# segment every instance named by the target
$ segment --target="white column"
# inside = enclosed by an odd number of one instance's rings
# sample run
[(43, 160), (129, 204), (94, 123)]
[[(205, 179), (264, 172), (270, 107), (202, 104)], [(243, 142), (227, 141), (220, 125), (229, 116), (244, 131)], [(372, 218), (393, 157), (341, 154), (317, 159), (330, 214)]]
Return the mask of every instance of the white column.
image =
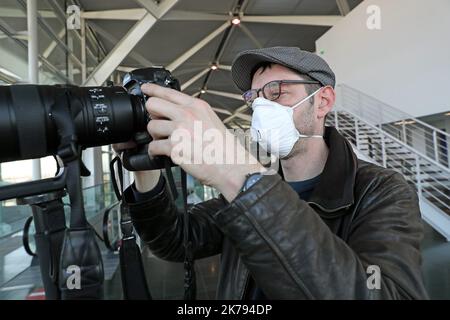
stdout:
[(134, 180), (134, 177), (133, 177), (131, 172), (124, 168), (123, 169), (123, 185), (124, 189), (131, 185)]
[(27, 15), (28, 37), (28, 74), (30, 83), (38, 83), (38, 44), (37, 13), (37, 0), (27, 0)]
[(115, 83), (116, 86), (120, 86), (122, 85), (122, 81), (121, 77), (120, 72), (116, 71), (116, 75), (114, 76), (116, 76)]
[(84, 181), (83, 186), (84, 188), (103, 183), (103, 173), (102, 156), (101, 147), (96, 147), (94, 148), (89, 148), (83, 151), (83, 161), (87, 168), (91, 172), (90, 176), (83, 179)]
[(84, 18), (81, 18), (81, 44), (80, 42), (81, 50), (81, 60), (82, 64), (81, 69), (81, 83), (83, 83), (86, 81), (87, 73), (87, 68), (86, 63), (87, 65), (86, 52), (86, 26)]
[[(27, 18), (28, 40), (28, 83), (38, 84), (38, 42), (37, 9), (37, 0), (27, 0)], [(39, 159), (33, 159), (32, 162), (32, 179), (37, 180), (41, 178), (41, 163)]]
[[(68, 78), (72, 81), (74, 81), (74, 66), (73, 61), (69, 55), (67, 63), (68, 63), (68, 67), (67, 65), (68, 71)], [(68, 32), (67, 37), (67, 45), (70, 51), (73, 52), (73, 47), (74, 47), (73, 43), (73, 39), (71, 33), (72, 32)], [(80, 67), (82, 67), (81, 65)]]

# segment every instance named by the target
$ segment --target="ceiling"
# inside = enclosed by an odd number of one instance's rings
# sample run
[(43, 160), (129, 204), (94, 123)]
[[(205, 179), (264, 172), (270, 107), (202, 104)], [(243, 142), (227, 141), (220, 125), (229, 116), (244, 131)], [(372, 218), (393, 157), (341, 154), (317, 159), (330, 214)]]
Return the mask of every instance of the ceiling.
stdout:
[[(125, 68), (146, 67), (148, 63), (165, 66), (170, 64), (222, 25), (235, 14), (246, 16), (340, 16), (346, 13), (339, 9), (338, 3), (343, 1), (347, 3), (350, 11), (363, 0), (208, 0), (179, 0), (160, 18), (142, 38), (119, 65)], [(198, 94), (203, 88), (207, 91), (198, 95), (220, 111), (218, 115), (224, 120), (244, 103), (236, 99), (217, 95), (217, 91), (235, 94), (241, 94), (233, 84), (230, 73), (226, 66), (230, 66), (235, 56), (242, 50), (270, 46), (297, 46), (305, 50), (315, 51), (315, 41), (329, 29), (329, 25), (308, 25), (277, 23), (246, 22), (243, 18), (241, 24), (235, 26), (230, 23), (222, 32), (173, 70), (173, 74), (184, 84), (214, 63), (225, 66), (224, 70), (209, 70), (184, 90), (189, 95)], [(154, 0), (78, 0), (71, 1), (54, 0), (39, 0), (37, 5), (46, 26), (40, 24), (39, 33), (39, 49), (42, 54), (55, 39), (46, 28), (51, 28), (56, 35), (64, 29), (64, 5), (74, 3), (80, 6), (85, 12), (142, 8), (146, 2), (157, 7), (163, 7), (174, 0), (161, 0), (157, 6)], [(87, 26), (92, 30), (93, 36), (88, 43), (90, 53), (87, 57), (88, 71), (96, 68), (100, 60), (115, 48), (117, 44), (137, 22), (137, 20), (95, 19), (86, 19)], [(0, 26), (6, 26), (15, 32), (26, 31), (27, 27), (24, 5), (25, 0), (0, 0)], [(63, 72), (67, 65), (66, 51), (59, 44), (47, 59)], [(249, 122), (241, 117), (236, 117), (227, 124), (231, 126), (246, 126)], [(72, 45), (74, 54), (79, 57), (80, 43), (78, 38), (74, 36)], [(0, 39), (0, 46), (4, 46), (18, 39)], [(77, 73), (74, 77), (74, 83), (81, 84), (81, 76)], [(60, 40), (67, 45), (67, 39), (63, 36)], [(123, 15), (127, 15), (130, 11), (123, 11)]]

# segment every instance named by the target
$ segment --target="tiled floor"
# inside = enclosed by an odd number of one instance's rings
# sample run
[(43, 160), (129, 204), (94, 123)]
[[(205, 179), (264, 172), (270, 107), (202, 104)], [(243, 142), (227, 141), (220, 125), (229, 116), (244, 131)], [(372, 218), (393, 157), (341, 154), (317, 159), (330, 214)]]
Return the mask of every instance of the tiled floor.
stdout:
[(6, 238), (0, 239), (0, 288), (6, 283), (14, 278), (29, 267), (32, 259), (26, 252), (22, 244), (22, 236), (11, 236)]
[[(10, 299), (17, 300), (27, 299), (31, 293), (41, 290), (43, 286), (40, 274), (40, 271), (37, 259), (34, 259), (32, 265), (12, 279), (0, 287), (0, 300)], [(117, 281), (118, 266), (118, 255), (104, 250), (102, 255), (105, 278), (105, 299), (121, 299), (121, 288), (116, 289), (115, 282), (120, 283), (120, 277)]]
[[(147, 280), (153, 299), (183, 299), (184, 289), (184, 275), (183, 264), (164, 261), (144, 252), (143, 257)], [(33, 293), (42, 289), (42, 284), (39, 266), (36, 264), (17, 275), (16, 277), (0, 287), (0, 300), (12, 299), (16, 300), (29, 299)], [(219, 256), (208, 258), (196, 261), (195, 266), (197, 281), (197, 295), (198, 299), (214, 299), (217, 281), (218, 267)], [(104, 293), (104, 298), (117, 300), (123, 298), (118, 255), (104, 251), (103, 258), (105, 274)]]
[(431, 299), (441, 299), (450, 300), (450, 242), (445, 241), (443, 237), (426, 224), (425, 225), (425, 237), (422, 244), (423, 274), (426, 287)]

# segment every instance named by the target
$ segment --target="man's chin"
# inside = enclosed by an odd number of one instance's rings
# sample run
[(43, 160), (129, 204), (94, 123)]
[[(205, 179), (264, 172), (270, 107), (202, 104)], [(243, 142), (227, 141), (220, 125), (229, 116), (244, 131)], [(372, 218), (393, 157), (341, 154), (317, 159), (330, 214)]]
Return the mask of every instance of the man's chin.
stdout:
[(290, 152), (289, 153), (289, 154), (283, 157), (279, 157), (279, 159), (284, 161), (289, 160), (299, 155), (306, 153), (306, 146), (302, 145), (300, 138), (294, 145), (294, 146)]

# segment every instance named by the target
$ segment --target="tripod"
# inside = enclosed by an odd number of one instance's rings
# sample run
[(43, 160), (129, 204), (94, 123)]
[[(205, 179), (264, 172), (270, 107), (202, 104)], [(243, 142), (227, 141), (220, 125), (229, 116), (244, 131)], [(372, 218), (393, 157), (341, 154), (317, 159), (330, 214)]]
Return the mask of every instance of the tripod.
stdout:
[(46, 297), (46, 299), (53, 300), (61, 300), (61, 292), (58, 285), (60, 258), (66, 228), (66, 224), (63, 204), (62, 199), (66, 194), (64, 190), (60, 190), (43, 194), (19, 198), (17, 200), (17, 205), (30, 205), (32, 212), (36, 231), (35, 236), (36, 250), (39, 261), (40, 269)]

